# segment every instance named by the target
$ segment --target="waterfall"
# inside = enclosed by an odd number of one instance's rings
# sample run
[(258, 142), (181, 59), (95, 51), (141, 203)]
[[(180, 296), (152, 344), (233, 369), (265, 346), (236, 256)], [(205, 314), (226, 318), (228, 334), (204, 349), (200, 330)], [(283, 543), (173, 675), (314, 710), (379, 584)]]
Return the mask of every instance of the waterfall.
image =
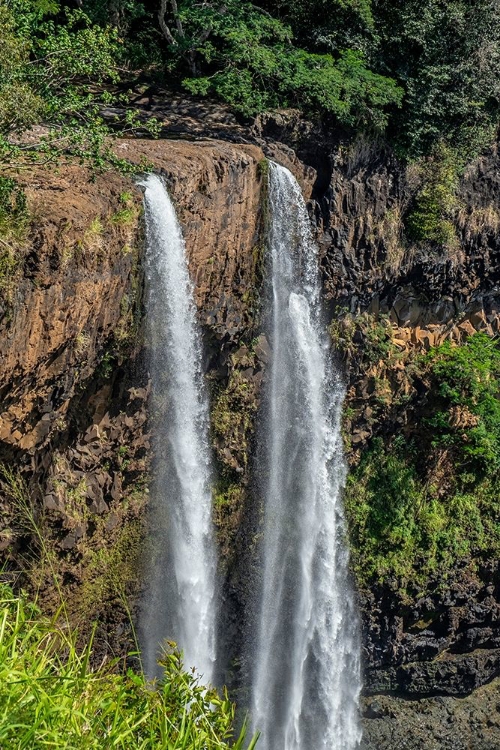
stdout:
[(262, 732), (259, 750), (355, 750), (362, 737), (357, 713), (360, 689), (359, 630), (355, 597), (350, 582), (341, 495), (345, 474), (340, 427), (343, 386), (329, 358), (329, 346), (321, 324), (317, 248), (312, 238), (310, 223), (300, 188), (289, 170), (270, 162), (269, 186), (271, 279), (268, 305), (271, 369), (268, 386), (264, 457), (262, 466), (264, 505), (262, 594), (252, 690), (253, 725)]
[(185, 668), (195, 667), (205, 683), (212, 681), (215, 658), (215, 631), (216, 619), (215, 574), (216, 564), (211, 515), (211, 477), (208, 433), (209, 413), (201, 369), (201, 347), (183, 237), (174, 209), (162, 180), (152, 173), (143, 181), (146, 224), (146, 310), (150, 375), (152, 382), (153, 462), (149, 509), (149, 541), (146, 584), (140, 621), (140, 634), (145, 672), (150, 676), (161, 674), (156, 662), (164, 639), (173, 639), (183, 651)]

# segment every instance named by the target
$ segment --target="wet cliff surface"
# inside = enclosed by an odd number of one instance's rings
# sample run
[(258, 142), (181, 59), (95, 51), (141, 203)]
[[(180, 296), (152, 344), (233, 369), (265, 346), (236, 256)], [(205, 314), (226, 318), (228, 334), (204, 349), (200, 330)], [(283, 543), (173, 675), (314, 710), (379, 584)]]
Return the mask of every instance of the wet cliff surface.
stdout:
[[(349, 461), (354, 468), (373, 437), (402, 433), (409, 440), (421, 420), (428, 385), (411, 374), (406, 362), (444, 341), (463, 342), (477, 330), (495, 336), (499, 327), (499, 217), (500, 181), (496, 148), (479, 159), (462, 177), (455, 220), (459, 241), (452, 251), (406, 242), (402, 223), (416, 193), (415, 179), (383, 144), (351, 142), (300, 121), (293, 113), (257, 121), (251, 129), (237, 126), (216, 110), (203, 123), (195, 109), (179, 104), (166, 114), (165, 134), (181, 140), (119, 141), (117, 152), (139, 164), (144, 159), (164, 174), (183, 225), (205, 342), (207, 375), (212, 397), (212, 437), (219, 479), (214, 494), (214, 513), (219, 536), (226, 616), (221, 628), (228, 664), (242, 648), (241, 614), (247, 609), (258, 506), (252, 484), (255, 422), (269, 351), (259, 317), (259, 296), (263, 277), (266, 219), (264, 155), (291, 167), (301, 181), (319, 237), (325, 296), (348, 386), (345, 426)], [(148, 375), (144, 365), (141, 258), (143, 249), (141, 195), (131, 178), (108, 174), (95, 178), (76, 165), (54, 173), (41, 170), (25, 179), (33, 223), (16, 269), (2, 291), (0, 460), (7, 468), (0, 500), (0, 549), (6, 564), (4, 575), (41, 590), (48, 609), (58, 607), (54, 576), (69, 595), (73, 615), (82, 626), (98, 616), (101, 650), (118, 654), (132, 644), (129, 615), (137, 600), (150, 451), (147, 419)], [(366, 744), (378, 748), (491, 748), (500, 746), (497, 676), (500, 672), (500, 577), (496, 560), (464, 557), (443, 577), (438, 570), (423, 581), (403, 581), (392, 575), (359, 583), (364, 626)], [(382, 322), (394, 357), (375, 350), (369, 328)], [(238, 668), (233, 665), (229, 678), (239, 684)]]

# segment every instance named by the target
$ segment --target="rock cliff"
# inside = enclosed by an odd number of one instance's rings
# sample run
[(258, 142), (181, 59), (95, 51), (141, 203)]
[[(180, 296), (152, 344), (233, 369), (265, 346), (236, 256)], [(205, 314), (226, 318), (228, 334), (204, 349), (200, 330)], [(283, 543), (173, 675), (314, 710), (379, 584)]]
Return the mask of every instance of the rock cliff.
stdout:
[[(149, 455), (147, 415), (148, 379), (142, 329), (142, 258), (144, 250), (141, 193), (131, 179), (107, 173), (96, 178), (81, 167), (67, 167), (58, 174), (43, 170), (24, 178), (32, 222), (28, 239), (18, 252), (17, 267), (2, 286), (2, 412), (0, 418), (0, 461), (3, 467), (0, 548), (5, 564), (4, 575), (39, 590), (45, 607), (56, 608), (61, 587), (83, 635), (92, 618), (98, 616), (103, 631), (98, 642), (105, 650), (106, 640), (115, 641), (114, 652), (131, 637), (127, 603), (137, 592)], [(262, 262), (260, 161), (264, 158), (258, 147), (213, 143), (132, 142), (117, 143), (119, 152), (162, 172), (168, 182), (183, 224), (201, 320), (207, 333), (207, 365), (214, 391), (223, 391), (232, 368), (231, 357), (243, 336), (251, 336)], [(222, 462), (234, 463), (234, 458), (221, 443), (219, 450)]]
[[(383, 144), (348, 140), (300, 121), (293, 112), (259, 120), (250, 128), (229, 125), (218, 111), (202, 123), (197, 112), (178, 110), (165, 114), (166, 136), (170, 127), (181, 140), (125, 140), (115, 144), (120, 156), (163, 172), (184, 230), (205, 344), (207, 376), (212, 396), (212, 435), (219, 479), (213, 496), (221, 552), (226, 618), (221, 627), (229, 663), (241, 651), (242, 621), (252, 574), (252, 552), (258, 509), (251, 481), (255, 422), (269, 351), (258, 313), (265, 259), (265, 155), (290, 166), (302, 183), (321, 248), (321, 266), (333, 341), (344, 364), (348, 389), (345, 426), (349, 461), (354, 468), (372, 438), (399, 433), (411, 438), (429, 387), (407, 364), (445, 340), (462, 343), (477, 330), (494, 337), (499, 331), (500, 175), (496, 148), (483, 156), (463, 175), (455, 221), (459, 243), (446, 251), (405, 241), (402, 223), (419, 185)], [(31, 214), (31, 229), (12, 274), (2, 282), (0, 460), (4, 468), (0, 501), (0, 551), (6, 563), (3, 574), (41, 591), (45, 607), (56, 609), (58, 596), (53, 577), (67, 594), (71, 613), (83, 629), (94, 616), (100, 619), (99, 643), (102, 651), (122, 652), (131, 642), (129, 615), (136, 602), (149, 462), (147, 354), (142, 333), (142, 252), (141, 193), (131, 178), (108, 173), (94, 178), (81, 166), (66, 166), (57, 173), (41, 169), (24, 178)], [(500, 579), (496, 561), (459, 559), (443, 583), (438, 573), (413, 584), (390, 576), (359, 585), (364, 626), (366, 743), (376, 748), (491, 748), (500, 746), (497, 700), (500, 669)], [(370, 332), (381, 324), (392, 355), (375, 346)], [(238, 670), (233, 667), (228, 678), (238, 686)], [(200, 140), (184, 140), (191, 132)]]

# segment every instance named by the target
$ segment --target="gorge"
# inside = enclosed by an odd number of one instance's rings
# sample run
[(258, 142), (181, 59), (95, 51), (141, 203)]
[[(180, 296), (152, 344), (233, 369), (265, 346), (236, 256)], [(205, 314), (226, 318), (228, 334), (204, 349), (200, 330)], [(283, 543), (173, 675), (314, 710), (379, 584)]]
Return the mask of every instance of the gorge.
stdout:
[(498, 750), (500, 743), (500, 0), (20, 0), (0, 0), (0, 747), (9, 750), (101, 750), (202, 750)]
[[(462, 206), (454, 219), (460, 246), (454, 253), (411, 246), (402, 253), (399, 217), (407, 211), (416, 186), (390, 149), (377, 143), (350, 145), (326, 136), (289, 114), (259, 119), (252, 132), (231, 128), (233, 143), (226, 140), (228, 114), (196, 119), (196, 105), (186, 104), (189, 114), (169, 112), (167, 125), (183, 135), (180, 140), (119, 140), (116, 151), (140, 162), (145, 155), (167, 184), (183, 228), (198, 318), (202, 331), (209, 393), (214, 470), (221, 479), (214, 491), (214, 513), (221, 563), (222, 641), (238, 701), (249, 666), (237, 662), (246, 638), (240, 614), (252, 608), (250, 593), (256, 589), (259, 548), (252, 464), (257, 451), (256, 420), (264, 395), (272, 348), (261, 312), (264, 294), (262, 236), (268, 220), (263, 209), (264, 157), (287, 166), (299, 180), (318, 242), (326, 325), (345, 364), (346, 389), (343, 427), (350, 470), (345, 501), (361, 607), (365, 689), (361, 703), (366, 747), (459, 748), (491, 749), (498, 746), (498, 573), (485, 494), (479, 517), (466, 508), (468, 529), (483, 528), (481, 540), (474, 535), (469, 549), (462, 543), (432, 570), (422, 572), (422, 561), (435, 554), (420, 547), (420, 558), (393, 558), (402, 542), (379, 533), (374, 547), (362, 546), (367, 521), (355, 514), (379, 508), (369, 495), (401, 458), (391, 452), (394, 434), (418, 441), (430, 472), (436, 459), (424, 421), (432, 410), (442, 409), (435, 371), (424, 370), (418, 361), (449, 339), (458, 351), (478, 333), (492, 339), (498, 330), (498, 244), (495, 208), (499, 194), (497, 146), (470, 164), (459, 185)], [(53, 555), (71, 614), (84, 634), (86, 624), (97, 618), (97, 658), (131, 649), (132, 635), (120, 591), (125, 590), (136, 619), (141, 585), (137, 579), (151, 459), (151, 439), (146, 406), (150, 393), (144, 344), (142, 194), (128, 177), (112, 173), (95, 178), (76, 164), (56, 175), (41, 168), (21, 179), (38, 218), (2, 300), (2, 461), (15, 468), (29, 487), (44, 538), (45, 554), (17, 514), (7, 483), (2, 484), (2, 547), (6, 574), (15, 582), (28, 544), (38, 560), (37, 569), (23, 572), (23, 583), (41, 591), (47, 611), (58, 609), (46, 555)], [(452, 498), (450, 465), (443, 460), (435, 465), (442, 493), (428, 505)], [(385, 441), (375, 457), (387, 474), (370, 479), (373, 466), (366, 459), (376, 438)], [(453, 419), (465, 433), (469, 413), (455, 409)], [(417, 484), (413, 476), (398, 485), (399, 496)], [(391, 515), (382, 528), (399, 528)]]

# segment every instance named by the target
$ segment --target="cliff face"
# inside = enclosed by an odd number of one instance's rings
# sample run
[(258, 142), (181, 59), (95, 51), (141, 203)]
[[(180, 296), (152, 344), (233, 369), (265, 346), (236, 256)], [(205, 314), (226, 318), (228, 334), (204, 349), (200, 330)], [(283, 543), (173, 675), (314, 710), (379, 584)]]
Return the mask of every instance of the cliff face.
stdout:
[[(142, 257), (144, 250), (141, 194), (130, 178), (107, 174), (94, 178), (80, 167), (67, 167), (60, 176), (41, 170), (25, 180), (32, 222), (26, 246), (19, 249), (17, 268), (4, 285), (1, 327), (2, 395), (0, 461), (3, 465), (0, 542), (6, 576), (40, 590), (42, 603), (50, 609), (58, 606), (57, 585), (63, 589), (83, 636), (92, 618), (100, 617), (100, 647), (112, 640), (113, 650), (126, 648), (130, 637), (127, 598), (133, 602), (137, 587), (149, 458), (147, 414), (148, 379), (142, 327)], [(258, 298), (252, 301), (251, 290), (258, 290), (262, 259), (259, 161), (264, 157), (258, 148), (216, 143), (197, 144), (135, 141), (132, 156), (161, 171), (167, 179), (183, 225), (200, 316), (207, 333), (207, 366), (215, 392), (224, 391), (232, 366), (230, 357), (248, 331)], [(221, 461), (234, 461), (228, 451), (220, 445)], [(116, 144), (121, 154), (133, 148), (130, 142)], [(240, 513), (232, 525), (237, 529)]]
[[(251, 484), (255, 421), (269, 350), (259, 317), (265, 241), (265, 154), (291, 168), (302, 183), (320, 241), (325, 293), (333, 338), (344, 361), (348, 390), (345, 428), (353, 471), (373, 438), (401, 434), (409, 441), (417, 430), (430, 386), (407, 365), (443, 341), (463, 342), (477, 330), (494, 336), (499, 331), (499, 169), (496, 149), (478, 160), (463, 177), (455, 220), (459, 241), (450, 251), (404, 241), (402, 221), (418, 189), (414, 178), (384, 146), (359, 142), (349, 145), (287, 114), (255, 123), (252, 130), (230, 127), (212, 117), (209, 135), (243, 141), (118, 141), (116, 152), (140, 165), (145, 161), (165, 176), (183, 227), (205, 343), (207, 376), (212, 396), (212, 436), (219, 480), (214, 493), (214, 513), (219, 535), (226, 619), (220, 626), (228, 660), (239, 653), (244, 633), (240, 627), (251, 583), (254, 535), (259, 511)], [(47, 607), (57, 607), (54, 575), (68, 596), (72, 615), (84, 625), (99, 616), (101, 649), (126, 649), (129, 643), (128, 608), (135, 605), (150, 452), (147, 419), (148, 377), (142, 326), (142, 272), (143, 235), (140, 192), (130, 178), (106, 174), (93, 179), (82, 167), (65, 167), (59, 175), (41, 170), (25, 180), (32, 216), (31, 231), (12, 278), (2, 285), (0, 461), (5, 467), (0, 498), (0, 550), (7, 563), (5, 576), (19, 577), (41, 591)], [(500, 721), (480, 713), (480, 702), (495, 705), (500, 664), (500, 579), (496, 562), (461, 557), (443, 581), (439, 572), (412, 583), (390, 575), (359, 584), (364, 627), (367, 747), (492, 748), (499, 745)], [(201, 136), (208, 130), (194, 117), (175, 119), (177, 136), (196, 126)], [(383, 347), (373, 345), (373, 329), (383, 325)], [(474, 728), (476, 719), (484, 729), (482, 739)]]
[[(69, 607), (84, 632), (99, 609), (98, 598), (111, 592), (111, 567), (125, 567), (118, 553), (127, 535), (132, 549), (136, 543), (142, 497), (135, 486), (146, 465), (146, 442), (142, 442), (141, 427), (145, 420), (145, 392), (132, 375), (138, 355), (137, 335), (140, 326), (142, 233), (139, 221), (142, 201), (128, 179), (115, 175), (103, 175), (94, 181), (84, 168), (71, 166), (59, 171), (38, 170), (24, 178), (31, 216), (29, 238), (17, 251), (17, 267), (3, 289), (3, 313), (1, 321), (2, 389), (0, 458), (2, 474), (0, 547), (4, 562), (3, 575), (39, 591), (41, 600), (49, 610), (59, 607), (57, 585), (68, 593)], [(116, 592), (110, 595), (109, 611), (102, 621), (102, 629), (108, 629), (107, 619), (123, 620), (123, 607), (118, 606), (113, 614)]]
[[(322, 250), (326, 298), (330, 300), (333, 318), (332, 337), (342, 351), (348, 384), (345, 424), (349, 462), (356, 467), (375, 437), (387, 443), (399, 434), (408, 452), (414, 451), (429, 464), (421, 471), (440, 498), (451, 492), (452, 456), (433, 446), (434, 434), (424, 424), (439, 404), (424, 365), (431, 349), (447, 341), (463, 345), (476, 331), (495, 337), (500, 329), (499, 252), (497, 223), (500, 194), (497, 147), (468, 168), (461, 181), (454, 221), (458, 241), (449, 249), (426, 244), (410, 244), (403, 234), (402, 220), (414, 201), (416, 186), (410, 170), (404, 170), (385, 149), (359, 144), (330, 153), (331, 176), (328, 185), (318, 196), (318, 231)], [(417, 561), (411, 575), (383, 574), (366, 584), (362, 576), (360, 594), (364, 628), (365, 694), (388, 696), (366, 699), (366, 737), (376, 748), (409, 747), (495, 747), (500, 741), (500, 725), (496, 708), (486, 722), (476, 717), (481, 732), (464, 725), (464, 707), (474, 716), (482, 701), (495, 701), (499, 691), (495, 678), (500, 674), (500, 580), (495, 552), (457, 552), (453, 566), (419, 576), (426, 560)], [(464, 413), (449, 412), (450, 422), (467, 426)], [(468, 701), (450, 701), (433, 696), (463, 696), (472, 694)], [(493, 680), (475, 699), (472, 692)], [(403, 695), (414, 702), (402, 702)]]

